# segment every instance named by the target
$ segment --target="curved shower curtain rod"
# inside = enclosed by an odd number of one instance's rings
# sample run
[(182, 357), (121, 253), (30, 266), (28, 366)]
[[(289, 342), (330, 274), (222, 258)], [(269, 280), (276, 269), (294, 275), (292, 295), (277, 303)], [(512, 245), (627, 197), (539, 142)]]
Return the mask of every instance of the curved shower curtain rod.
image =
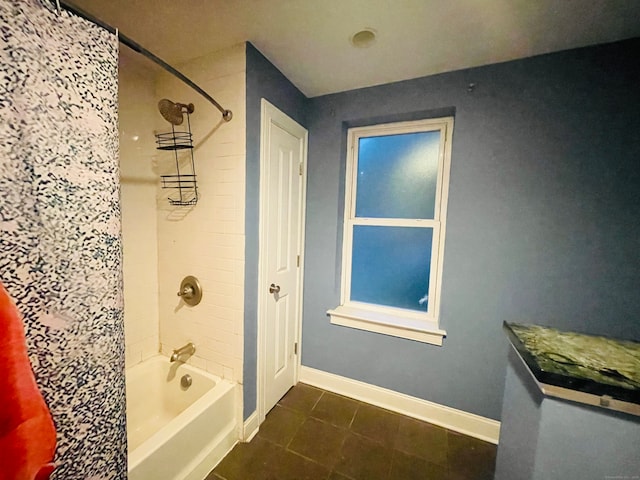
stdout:
[(167, 63), (122, 33), (117, 29), (84, 11), (78, 7), (63, 0), (56, 0), (63, 8), (103, 28), (112, 33), (117, 34), (119, 41), (136, 52), (148, 58), (170, 73), (178, 78), (195, 90), (217, 108), (222, 114), (223, 119), (227, 122), (231, 120), (233, 115), (231, 111), (223, 108), (218, 102), (200, 87), (183, 74)]

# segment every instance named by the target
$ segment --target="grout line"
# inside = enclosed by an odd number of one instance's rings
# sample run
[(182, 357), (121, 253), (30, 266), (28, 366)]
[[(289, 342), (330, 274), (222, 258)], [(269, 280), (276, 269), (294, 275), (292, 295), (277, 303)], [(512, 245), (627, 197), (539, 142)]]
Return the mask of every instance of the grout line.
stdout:
[(353, 423), (354, 423), (356, 416), (359, 411), (361, 407), (361, 402), (358, 402), (358, 404), (355, 410), (347, 428), (351, 431)]
[(391, 476), (393, 469), (393, 465), (396, 458), (396, 456), (399, 451), (394, 448), (391, 448), (391, 457), (388, 468), (387, 474), (387, 478), (391, 480)]
[(307, 457), (300, 453), (296, 451), (288, 449), (289, 448), (282, 448), (287, 452), (288, 452), (297, 456), (313, 463), (324, 468), (325, 469), (329, 470), (329, 473), (333, 470), (329, 469), (327, 465), (324, 465), (316, 460), (309, 457)]
[(321, 394), (316, 401), (310, 411), (309, 415), (316, 407), (325, 394), (327, 392), (323, 390), (320, 391), (322, 392)]

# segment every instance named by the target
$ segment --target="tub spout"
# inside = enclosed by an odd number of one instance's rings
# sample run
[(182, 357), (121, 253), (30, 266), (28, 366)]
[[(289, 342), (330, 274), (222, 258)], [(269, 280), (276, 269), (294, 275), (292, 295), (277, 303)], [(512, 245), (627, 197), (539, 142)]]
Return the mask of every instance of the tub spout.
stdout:
[(190, 356), (194, 354), (196, 350), (195, 345), (191, 342), (184, 346), (174, 350), (170, 358), (170, 362), (174, 362), (180, 359), (181, 356), (186, 355)]

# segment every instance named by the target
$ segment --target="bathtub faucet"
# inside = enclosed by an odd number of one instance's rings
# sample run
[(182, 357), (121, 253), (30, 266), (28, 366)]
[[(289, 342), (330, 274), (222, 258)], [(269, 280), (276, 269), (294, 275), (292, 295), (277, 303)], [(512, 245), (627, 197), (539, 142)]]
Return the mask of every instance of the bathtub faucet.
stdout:
[(174, 350), (170, 358), (170, 362), (174, 362), (180, 359), (181, 355), (192, 355), (195, 353), (196, 349), (195, 345), (191, 342), (184, 346)]

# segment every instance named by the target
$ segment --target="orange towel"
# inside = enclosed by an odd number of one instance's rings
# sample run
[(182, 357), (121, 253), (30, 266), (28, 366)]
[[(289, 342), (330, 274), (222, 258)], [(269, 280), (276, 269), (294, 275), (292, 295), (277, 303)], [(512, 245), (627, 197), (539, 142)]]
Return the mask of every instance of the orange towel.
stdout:
[(48, 408), (38, 388), (28, 356), (21, 316), (2, 284), (0, 284), (0, 480), (47, 480), (54, 468), (52, 463), (56, 442), (56, 431)]

